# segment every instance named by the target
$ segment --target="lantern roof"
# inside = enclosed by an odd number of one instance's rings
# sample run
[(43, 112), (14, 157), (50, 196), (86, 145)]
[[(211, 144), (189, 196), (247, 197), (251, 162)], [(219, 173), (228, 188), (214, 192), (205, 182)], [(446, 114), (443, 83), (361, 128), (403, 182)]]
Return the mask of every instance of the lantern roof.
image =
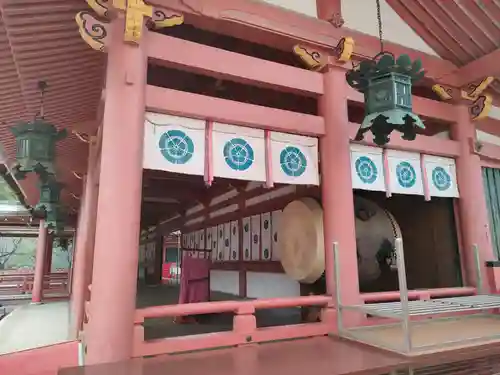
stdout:
[(394, 76), (398, 76), (409, 77), (412, 82), (418, 81), (424, 77), (425, 72), (422, 68), (421, 60), (417, 59), (412, 62), (410, 57), (404, 53), (396, 59), (392, 53), (386, 52), (382, 52), (370, 60), (365, 60), (351, 70), (346, 73), (346, 78), (349, 85), (359, 91), (364, 93), (368, 87), (370, 82), (374, 79), (392, 74)]
[(65, 138), (67, 135), (67, 130), (63, 129), (59, 131), (55, 125), (49, 122), (42, 118), (35, 118), (34, 120), (28, 121), (21, 121), (11, 128), (12, 133), (17, 136), (30, 133), (43, 134), (55, 137), (57, 140)]

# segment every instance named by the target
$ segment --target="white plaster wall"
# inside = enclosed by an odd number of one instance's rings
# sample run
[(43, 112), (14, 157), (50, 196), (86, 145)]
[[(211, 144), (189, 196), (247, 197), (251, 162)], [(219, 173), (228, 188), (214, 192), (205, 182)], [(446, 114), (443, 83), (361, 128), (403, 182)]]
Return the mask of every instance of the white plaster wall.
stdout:
[(210, 291), (216, 291), (235, 295), (239, 295), (239, 271), (212, 270), (210, 272)]
[(476, 136), (477, 140), (481, 142), (488, 143), (500, 146), (500, 137), (478, 130), (476, 130)]
[(448, 131), (442, 131), (444, 132), (436, 133), (434, 136), (434, 137), (442, 139), (449, 139), (447, 140), (451, 139), (450, 134), (450, 132)]
[(272, 5), (277, 6), (306, 15), (312, 17), (317, 18), (317, 13), (316, 0), (260, 0)]
[[(418, 36), (384, 0), (380, 0), (384, 40), (399, 44), (423, 52), (437, 56), (437, 53)], [(344, 26), (361, 32), (367, 34), (378, 37), (378, 28), (376, 6), (376, 0), (342, 0), (342, 16), (345, 22)]]
[(300, 296), (300, 287), (298, 282), (292, 279), (285, 274), (275, 273), (247, 272), (247, 297), (252, 298), (267, 298), (290, 297)]
[(492, 106), (488, 117), (498, 120), (500, 120), (500, 108), (495, 106)]

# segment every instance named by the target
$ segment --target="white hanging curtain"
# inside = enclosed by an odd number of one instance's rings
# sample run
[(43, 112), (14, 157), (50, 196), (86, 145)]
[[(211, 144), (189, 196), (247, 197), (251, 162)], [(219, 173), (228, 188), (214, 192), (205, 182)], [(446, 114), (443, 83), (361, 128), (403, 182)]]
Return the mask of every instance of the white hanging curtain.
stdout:
[(144, 149), (143, 168), (147, 169), (160, 170), (193, 175), (204, 175), (205, 165), (205, 132), (206, 122), (203, 120), (174, 116), (157, 113), (147, 112), (145, 116), (145, 130)]
[(385, 180), (385, 173), (383, 157), (383, 151), (381, 148), (358, 145), (351, 145), (351, 167), (352, 185), (354, 189), (358, 189), (376, 191), (386, 191)]

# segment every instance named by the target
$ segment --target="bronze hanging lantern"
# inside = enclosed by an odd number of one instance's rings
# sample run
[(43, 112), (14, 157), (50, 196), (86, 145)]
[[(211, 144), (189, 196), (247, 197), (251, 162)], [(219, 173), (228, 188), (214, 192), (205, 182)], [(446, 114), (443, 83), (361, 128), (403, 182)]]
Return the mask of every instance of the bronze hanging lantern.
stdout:
[(393, 54), (384, 51), (383, 46), (382, 27), (379, 0), (377, 0), (377, 12), (379, 24), (379, 33), (381, 48), (381, 52), (371, 60), (363, 61), (345, 74), (349, 85), (364, 95), (365, 117), (357, 134), (355, 140), (362, 140), (369, 129), (374, 136), (374, 142), (381, 147), (390, 141), (389, 135), (395, 130), (403, 133), (402, 138), (406, 140), (414, 140), (416, 136), (416, 128), (426, 128), (420, 118), (412, 112), (412, 83), (423, 78), (425, 73), (422, 69), (420, 58), (412, 62), (408, 55), (402, 55), (395, 59)]
[(42, 180), (39, 185), (40, 194), (40, 198), (36, 208), (43, 206), (47, 206), (51, 204), (59, 204), (60, 198), (60, 194), (64, 185), (53, 178), (50, 178), (46, 180)]
[(40, 194), (40, 198), (36, 208), (38, 216), (44, 217), (46, 222), (46, 226), (57, 231), (64, 227), (65, 219), (65, 213), (61, 203), (60, 202), (60, 195), (63, 185), (55, 180), (51, 174), (50, 177), (41, 181), (39, 185)]
[(10, 129), (16, 139), (16, 157), (18, 164), (13, 168), (17, 178), (24, 178), (27, 173), (34, 172), (36, 168), (41, 166), (47, 173), (54, 174), (55, 148), (57, 142), (66, 137), (67, 133), (65, 129), (58, 131), (56, 127), (44, 119), (43, 108), (43, 96), (47, 86), (45, 82), (39, 82), (39, 88), (41, 92), (41, 110), (32, 121), (26, 122), (21, 122)]

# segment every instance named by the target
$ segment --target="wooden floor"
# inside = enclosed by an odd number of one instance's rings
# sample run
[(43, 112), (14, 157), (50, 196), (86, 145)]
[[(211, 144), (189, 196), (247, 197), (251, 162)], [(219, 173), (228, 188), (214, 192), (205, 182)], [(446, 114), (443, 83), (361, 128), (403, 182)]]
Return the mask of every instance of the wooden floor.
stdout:
[(55, 302), (41, 304), (28, 304), (20, 306), (0, 321), (0, 355), (9, 353), (41, 347), (69, 341), (69, 301)]
[(343, 340), (325, 337), (273, 343), (230, 349), (194, 353), (172, 356), (159, 356), (154, 358), (137, 360), (125, 363), (94, 366), (61, 370), (59, 375), (106, 375), (110, 374), (131, 375), (182, 375), (202, 373), (206, 375), (277, 375), (281, 374), (292, 375), (342, 375), (346, 374), (357, 375), (372, 375), (385, 374), (397, 369), (406, 369), (408, 365), (407, 359), (401, 356)]

